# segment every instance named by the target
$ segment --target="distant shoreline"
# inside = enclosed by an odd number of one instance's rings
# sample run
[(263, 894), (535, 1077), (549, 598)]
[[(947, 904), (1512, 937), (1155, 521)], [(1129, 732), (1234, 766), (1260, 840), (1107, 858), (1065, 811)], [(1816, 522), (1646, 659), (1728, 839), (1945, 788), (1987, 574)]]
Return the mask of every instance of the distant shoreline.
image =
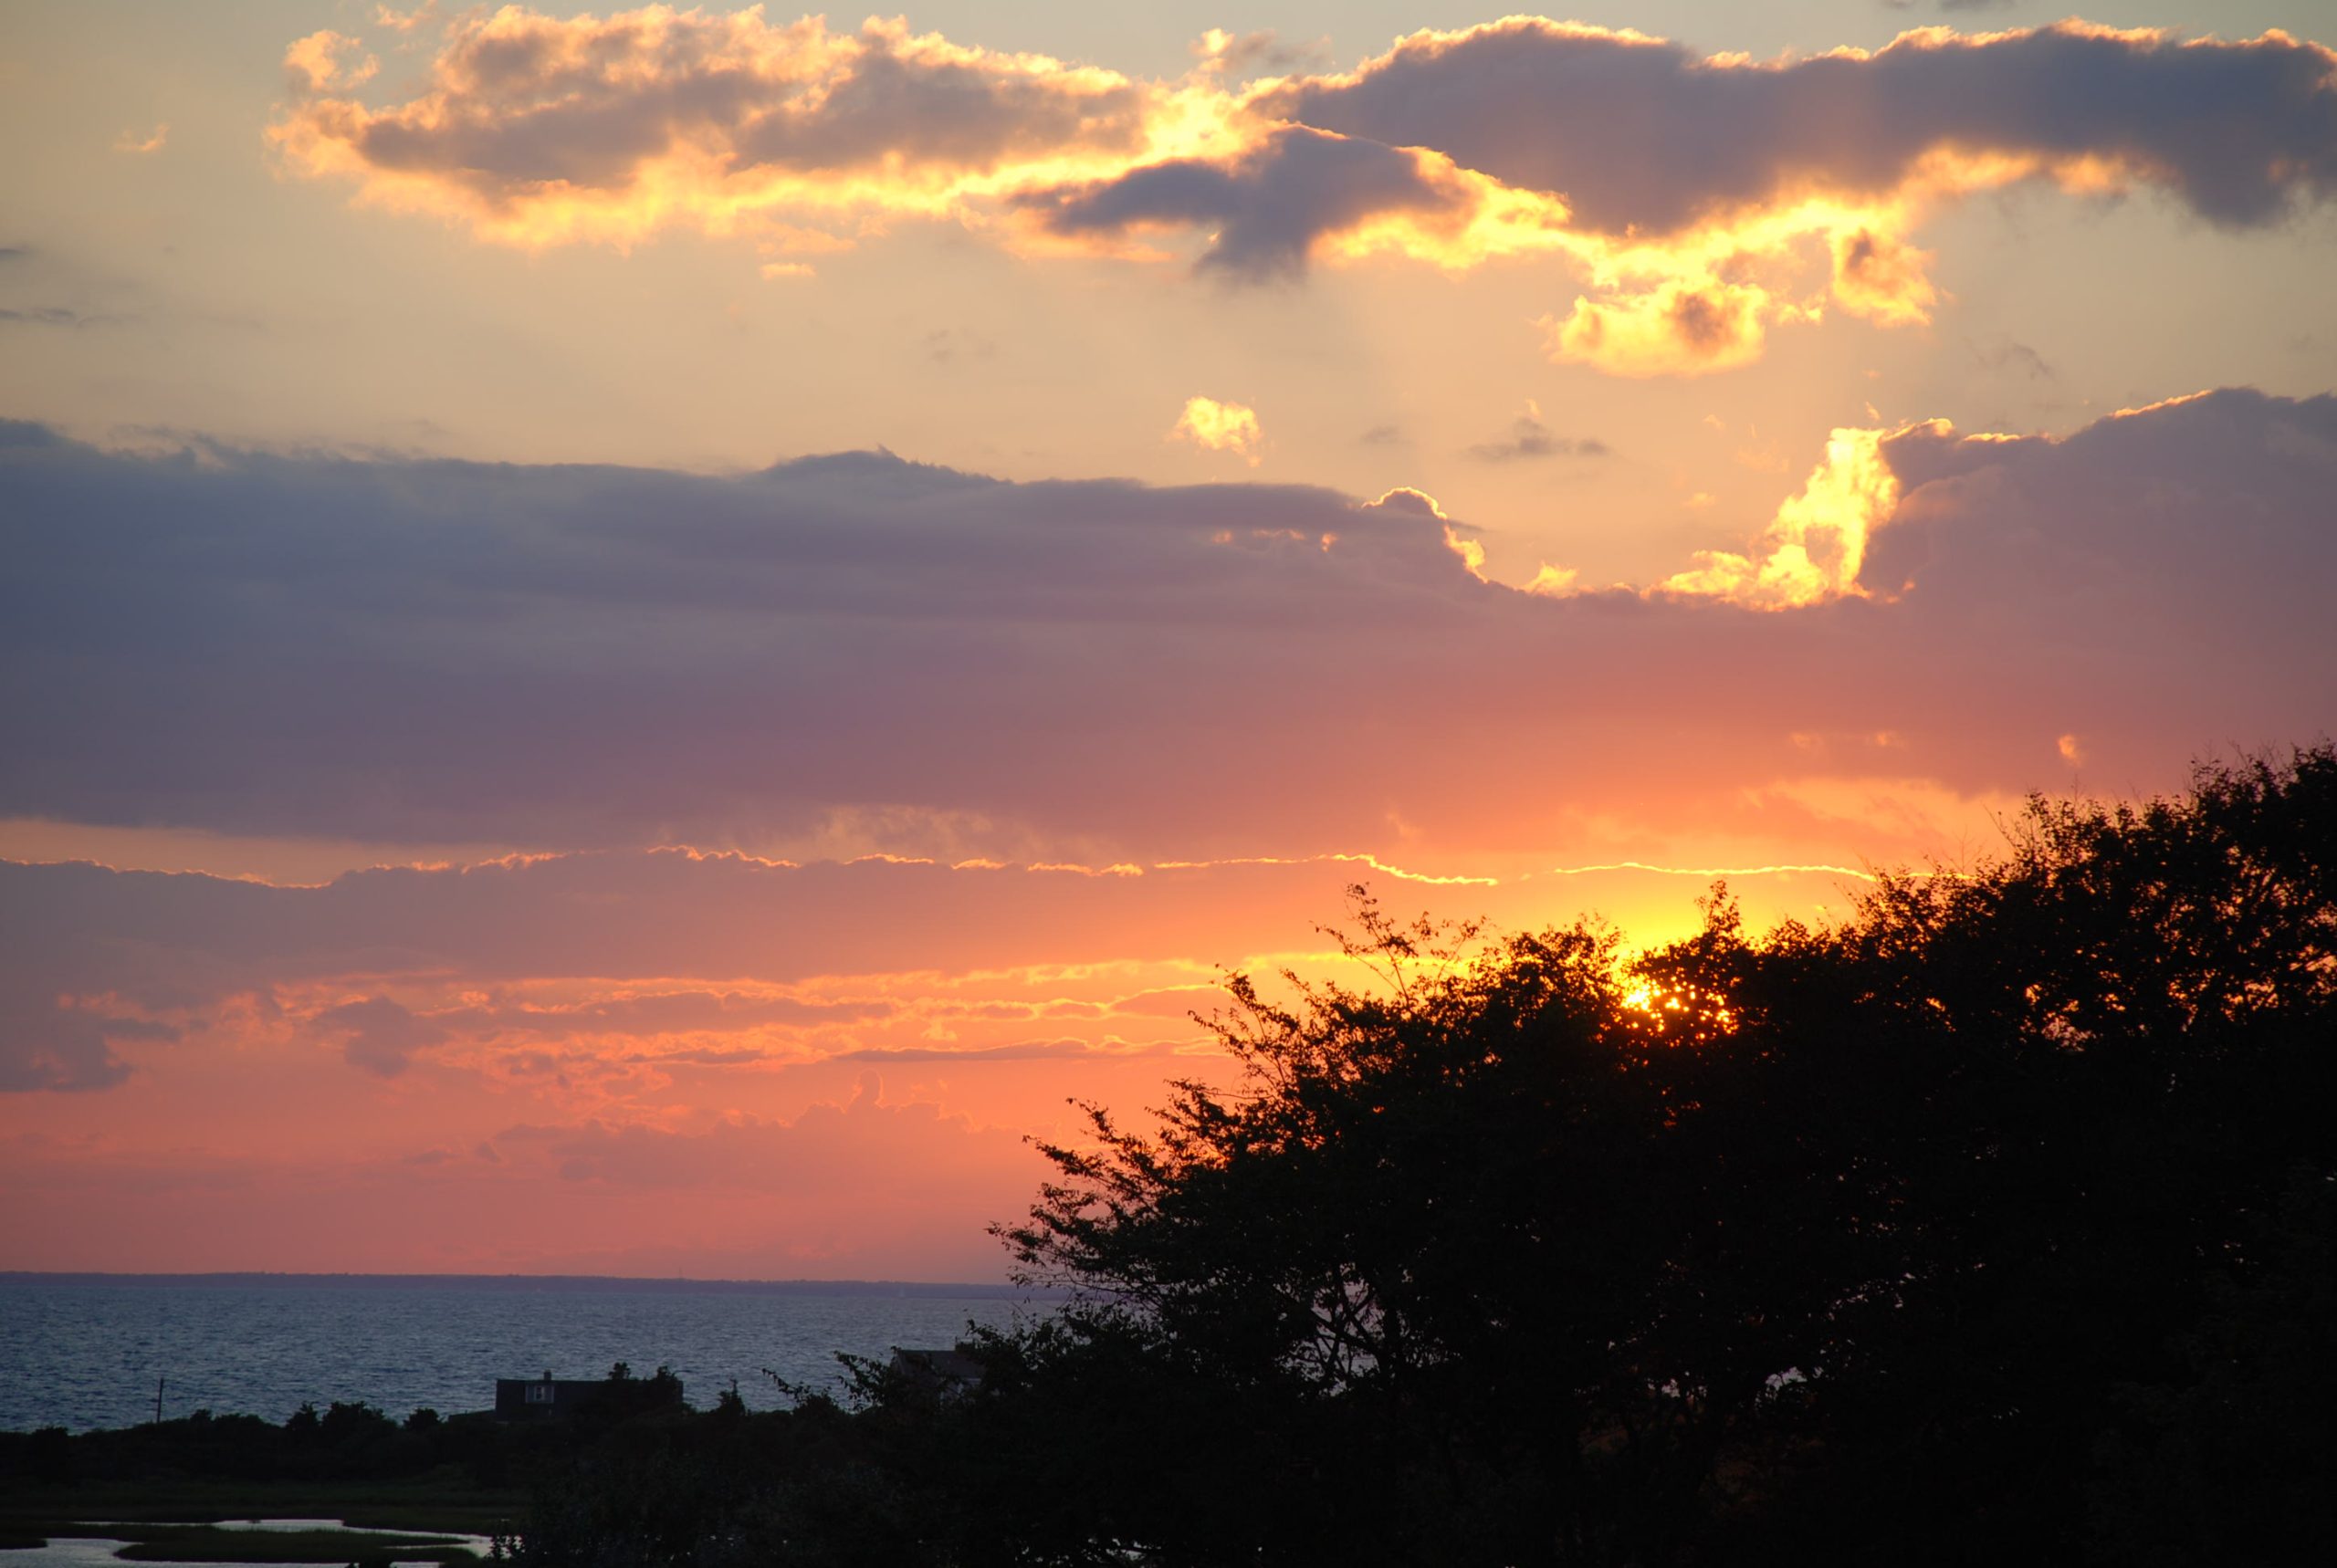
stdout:
[(350, 1290), (458, 1290), (513, 1293), (584, 1291), (651, 1293), (886, 1296), (938, 1299), (1055, 1301), (1064, 1299), (1063, 1291), (993, 1283), (848, 1280), (707, 1280), (679, 1277), (495, 1274), (394, 1274), (242, 1272), (163, 1273), (58, 1272), (0, 1270), (0, 1285)]

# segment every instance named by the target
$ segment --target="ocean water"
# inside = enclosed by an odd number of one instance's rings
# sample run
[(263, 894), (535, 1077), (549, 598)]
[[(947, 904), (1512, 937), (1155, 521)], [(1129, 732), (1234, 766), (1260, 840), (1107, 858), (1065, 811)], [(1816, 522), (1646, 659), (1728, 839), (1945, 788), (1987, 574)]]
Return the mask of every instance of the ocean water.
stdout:
[(445, 1414), (490, 1408), (497, 1377), (603, 1377), (620, 1360), (642, 1376), (665, 1364), (684, 1380), (687, 1400), (703, 1409), (733, 1383), (751, 1408), (786, 1403), (765, 1368), (793, 1383), (835, 1386), (838, 1352), (883, 1357), (895, 1346), (946, 1346), (972, 1322), (1001, 1326), (1018, 1310), (1013, 1292), (990, 1287), (752, 1284), (599, 1280), (257, 1276), (128, 1278), (0, 1275), (0, 1430), (116, 1427), (152, 1419), (159, 1377), (166, 1419), (203, 1408), (282, 1420), (303, 1403), (365, 1402), (398, 1419), (424, 1406)]

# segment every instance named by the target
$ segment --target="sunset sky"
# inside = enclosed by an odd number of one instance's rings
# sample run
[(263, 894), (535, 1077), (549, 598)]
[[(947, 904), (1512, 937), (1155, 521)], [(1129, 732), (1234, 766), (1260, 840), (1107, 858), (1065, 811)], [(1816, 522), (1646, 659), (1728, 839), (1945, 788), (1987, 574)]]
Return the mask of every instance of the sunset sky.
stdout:
[(1227, 1076), (1200, 1026), (1229, 970), (1323, 973), (1354, 882), (1389, 908), (1532, 928), (1597, 914), (1639, 946), (1682, 934), (1723, 874), (1755, 925), (1844, 911), (1871, 871), (1985, 856), (2029, 791), (2136, 795), (2181, 788), (2192, 762), (2328, 738), (2337, 699), (2337, 0), (2116, 0), (2079, 22), (2030, 0), (1620, 0), (1556, 22), (1434, 0), (1255, 0), (1234, 7), (958, 0), (889, 18), (757, 10), (19, 0), (0, 22), (0, 1270), (450, 1271), (996, 1280), (1006, 1259), (983, 1225), (1022, 1214), (1081, 1098), (1139, 1114), (1172, 1076)]

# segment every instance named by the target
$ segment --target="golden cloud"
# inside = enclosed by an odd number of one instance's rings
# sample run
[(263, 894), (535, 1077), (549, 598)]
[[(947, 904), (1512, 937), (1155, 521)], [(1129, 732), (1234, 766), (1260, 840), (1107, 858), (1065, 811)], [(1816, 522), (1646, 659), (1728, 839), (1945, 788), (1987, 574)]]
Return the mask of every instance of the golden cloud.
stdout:
[[(1867, 591), (1859, 581), (1870, 533), (1890, 517), (1899, 499), (1899, 480), (1880, 449), (1889, 431), (1847, 428), (1833, 431), (1825, 455), (1798, 495), (1785, 501), (1750, 555), (1699, 551), (1696, 569), (1664, 580), (1656, 591), (1682, 597), (1711, 597), (1755, 609), (1791, 608)], [(1935, 427), (1945, 434), (1944, 421)]]
[[(353, 88), (372, 78), (378, 71), (378, 58), (362, 53), (362, 41), (328, 28), (302, 37), (288, 47), (283, 63), (294, 90), (314, 93), (336, 88)], [(362, 55), (353, 65), (344, 65), (343, 56)]]
[(355, 180), (362, 201), (463, 222), (481, 239), (529, 247), (588, 240), (624, 246), (667, 226), (729, 235), (788, 215), (851, 223), (897, 214), (967, 215), (976, 197), (1085, 177), (1186, 148), (1174, 95), (1109, 71), (959, 46), (875, 18), (855, 34), (833, 33), (818, 16), (777, 26), (755, 8), (723, 16), (655, 5), (606, 16), (550, 17), (514, 5), (451, 25), (421, 94), (379, 110), (334, 92), (363, 78), (337, 64), (351, 40), (325, 32), (296, 43), (287, 61), (305, 92), (269, 127), (268, 137), (295, 173)]
[(1197, 395), (1189, 399), (1168, 438), (1186, 440), (1206, 450), (1228, 452), (1240, 455), (1254, 467), (1261, 460), (1263, 433), (1254, 410), (1245, 405)]
[(849, 245), (848, 235), (904, 216), (959, 220), (1019, 251), (1172, 260), (1162, 235), (1203, 235), (1199, 265), (1252, 277), (1389, 256), (1459, 271), (1501, 256), (1553, 255), (1588, 285), (1568, 315), (1542, 321), (1550, 356), (1624, 375), (1700, 374), (1757, 359), (1769, 326), (1819, 319), (1829, 304), (1884, 327), (1925, 322), (1938, 297), (1911, 234), (1939, 205), (1972, 192), (2040, 178), (2079, 193), (2156, 185), (2227, 228), (2270, 223), (2298, 201), (2337, 193), (2337, 54), (2276, 32), (2236, 44), (2071, 23), (1993, 34), (1914, 29), (1885, 47), (1764, 61), (1694, 53), (1646, 35), (1526, 17), (1410, 37), (1349, 72), (1233, 81), (1241, 71), (1296, 62), (1271, 42), (1210, 34), (1185, 78), (1148, 82), (1045, 57), (973, 48), (881, 18), (840, 34), (817, 16), (776, 26), (758, 7), (728, 15), (654, 5), (607, 16), (551, 17), (514, 5), (453, 22), (416, 97), (375, 109), (349, 95), (373, 70), (358, 40), (327, 30), (299, 40), (286, 57), (298, 96), (267, 132), (293, 172), (355, 181), (364, 201), (449, 217), (498, 244), (630, 243), (665, 227), (754, 238), (768, 254)]
[(1638, 295), (1625, 295), (1601, 302), (1579, 297), (1566, 319), (1543, 319), (1547, 349), (1553, 361), (1587, 363), (1612, 373), (1632, 376), (1699, 373), (1743, 365), (1760, 356), (1770, 296), (1758, 287), (1710, 282), (1696, 284), (1673, 278)]

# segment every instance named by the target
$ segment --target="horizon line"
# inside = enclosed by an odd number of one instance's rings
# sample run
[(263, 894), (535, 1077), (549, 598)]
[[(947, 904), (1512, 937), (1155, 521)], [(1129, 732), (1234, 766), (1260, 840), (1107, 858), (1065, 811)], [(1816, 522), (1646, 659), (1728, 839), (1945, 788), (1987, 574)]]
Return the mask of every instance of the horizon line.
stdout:
[(1006, 1281), (840, 1278), (737, 1279), (676, 1275), (624, 1275), (577, 1273), (514, 1273), (262, 1270), (45, 1270), (0, 1269), (0, 1284), (80, 1282), (134, 1285), (260, 1284), (265, 1285), (466, 1285), (513, 1289), (586, 1285), (634, 1289), (662, 1288), (715, 1291), (809, 1291), (840, 1293), (853, 1291), (1040, 1297), (1064, 1294), (1060, 1287), (1023, 1287)]

